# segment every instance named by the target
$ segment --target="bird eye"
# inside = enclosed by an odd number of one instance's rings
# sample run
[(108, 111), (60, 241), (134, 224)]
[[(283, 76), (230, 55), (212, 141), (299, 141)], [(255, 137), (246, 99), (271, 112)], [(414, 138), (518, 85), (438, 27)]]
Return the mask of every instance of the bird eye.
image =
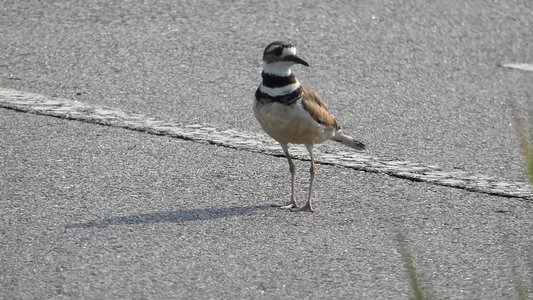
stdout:
[(281, 56), (283, 50), (280, 46), (280, 48), (276, 48), (274, 51), (274, 54), (277, 56)]

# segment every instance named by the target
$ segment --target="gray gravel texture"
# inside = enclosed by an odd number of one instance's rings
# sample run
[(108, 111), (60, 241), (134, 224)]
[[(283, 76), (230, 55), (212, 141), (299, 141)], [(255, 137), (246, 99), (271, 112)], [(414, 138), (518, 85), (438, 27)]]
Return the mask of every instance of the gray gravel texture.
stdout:
[[(267, 205), (288, 199), (288, 168), (284, 159), (84, 123), (21, 113), (0, 109), (0, 298), (9, 299), (227, 298), (299, 299), (303, 298), (394, 299), (409, 297), (409, 286), (393, 236), (402, 227), (407, 233), (419, 270), (438, 299), (507, 299), (515, 297), (511, 268), (513, 259), (520, 262), (519, 274), (532, 279), (532, 203), (496, 197), (329, 166), (319, 166), (316, 191), (316, 214), (295, 214), (271, 208)], [(508, 104), (509, 100), (525, 105), (533, 93), (532, 73), (500, 68), (498, 62), (533, 62), (531, 39), (533, 2), (452, 1), (427, 3), (423, 1), (339, 2), (173, 2), (51, 1), (3, 1), (0, 11), (0, 86), (114, 107), (180, 123), (209, 123), (218, 127), (260, 131), (250, 111), (251, 98), (259, 82), (260, 56), (264, 46), (274, 39), (293, 39), (302, 55), (313, 67), (296, 69), (302, 81), (316, 88), (347, 130), (366, 141), (372, 154), (514, 179), (525, 179)], [(307, 185), (308, 163), (298, 161), (298, 186), (303, 199)]]
[[(0, 256), (0, 290), (4, 299), (41, 299), (45, 298), (94, 299), (128, 298), (169, 299), (222, 299), (300, 299), (305, 298), (388, 299), (409, 298), (409, 287), (394, 237), (398, 230), (406, 231), (419, 269), (439, 299), (509, 299), (515, 295), (510, 272), (513, 258), (521, 262), (520, 274), (526, 278), (532, 274), (525, 263), (532, 244), (532, 204), (528, 202), (496, 197), (329, 166), (319, 166), (316, 196), (316, 212), (312, 214), (287, 212), (268, 206), (288, 199), (288, 172), (284, 159), (101, 126), (0, 109), (2, 141), (0, 149), (3, 159), (0, 169), (0, 218), (2, 222)], [(297, 162), (300, 199), (305, 197), (308, 163)]]

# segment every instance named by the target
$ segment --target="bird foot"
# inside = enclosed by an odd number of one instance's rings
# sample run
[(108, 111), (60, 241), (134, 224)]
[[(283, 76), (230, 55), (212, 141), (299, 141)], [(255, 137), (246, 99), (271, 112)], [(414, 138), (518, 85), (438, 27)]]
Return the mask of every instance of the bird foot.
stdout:
[(308, 212), (314, 212), (313, 208), (310, 205), (306, 204), (305, 206), (298, 208), (299, 207), (294, 208), (290, 208), (291, 211), (295, 212), (299, 211)]
[(271, 206), (275, 207), (278, 207), (282, 209), (298, 209), (298, 205), (294, 202), (291, 202), (287, 204), (274, 204)]

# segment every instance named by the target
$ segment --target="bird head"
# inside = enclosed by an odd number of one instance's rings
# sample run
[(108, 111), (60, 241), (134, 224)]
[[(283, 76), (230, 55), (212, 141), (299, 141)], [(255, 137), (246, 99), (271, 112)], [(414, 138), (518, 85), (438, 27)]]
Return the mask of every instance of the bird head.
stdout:
[(307, 62), (300, 58), (296, 54), (296, 48), (293, 43), (284, 41), (275, 41), (266, 46), (263, 55), (263, 60), (265, 64), (276, 64), (285, 65), (289, 67), (295, 64), (300, 64), (306, 66), (310, 66)]

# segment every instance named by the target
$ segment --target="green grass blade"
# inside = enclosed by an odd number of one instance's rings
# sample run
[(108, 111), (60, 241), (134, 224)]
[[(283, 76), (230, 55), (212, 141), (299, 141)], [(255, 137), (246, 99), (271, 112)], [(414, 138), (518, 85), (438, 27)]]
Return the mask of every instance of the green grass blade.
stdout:
[(413, 293), (414, 299), (419, 300), (428, 300), (433, 298), (428, 294), (427, 294), (422, 284), (420, 277), (417, 272), (414, 264), (414, 260), (407, 241), (406, 237), (402, 232), (398, 232), (395, 237), (395, 238), (398, 243), (398, 249), (403, 261), (405, 270), (409, 279), (411, 289)]

